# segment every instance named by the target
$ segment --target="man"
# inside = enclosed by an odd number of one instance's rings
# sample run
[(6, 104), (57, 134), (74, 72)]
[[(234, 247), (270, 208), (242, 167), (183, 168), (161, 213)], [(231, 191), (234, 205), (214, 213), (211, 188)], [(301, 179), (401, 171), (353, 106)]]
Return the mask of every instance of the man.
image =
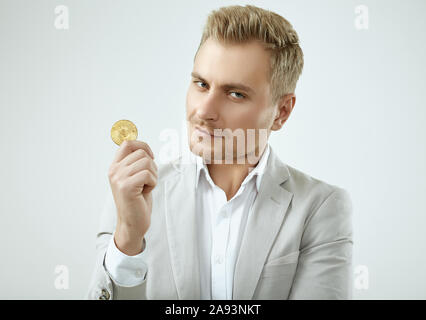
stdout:
[(97, 260), (87, 297), (91, 299), (352, 299), (352, 203), (347, 190), (316, 179), (281, 162), (266, 140), (271, 132), (280, 130), (294, 108), (296, 83), (303, 69), (303, 54), (298, 42), (297, 34), (289, 22), (277, 14), (252, 6), (230, 6), (212, 12), (208, 18), (195, 59), (186, 101), (190, 161), (182, 161), (183, 156), (157, 168), (152, 151), (146, 143), (139, 141), (126, 141), (119, 148), (108, 174), (113, 196), (110, 207), (105, 210), (97, 237)]

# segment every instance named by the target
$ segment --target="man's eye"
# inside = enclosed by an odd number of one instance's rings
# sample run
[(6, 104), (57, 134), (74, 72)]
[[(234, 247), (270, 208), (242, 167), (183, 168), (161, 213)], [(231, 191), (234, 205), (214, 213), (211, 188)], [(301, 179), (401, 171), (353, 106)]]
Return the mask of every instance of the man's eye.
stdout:
[(242, 99), (246, 97), (242, 94), (237, 92), (231, 92), (231, 94), (235, 94), (237, 96), (233, 96), (236, 97), (238, 99)]
[[(201, 81), (194, 81), (194, 83), (198, 86), (203, 87), (201, 88), (206, 88), (203, 86), (202, 85), (206, 85), (207, 84)], [(198, 84), (202, 84), (200, 85)]]

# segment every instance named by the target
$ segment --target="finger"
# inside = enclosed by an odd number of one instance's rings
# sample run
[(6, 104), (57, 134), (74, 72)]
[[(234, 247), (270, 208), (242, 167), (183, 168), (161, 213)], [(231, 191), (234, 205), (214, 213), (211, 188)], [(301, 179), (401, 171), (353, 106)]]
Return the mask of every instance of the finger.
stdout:
[(155, 165), (155, 163), (150, 159), (152, 158), (146, 158), (146, 157), (136, 161), (127, 167), (127, 176), (131, 176), (141, 171), (145, 170), (149, 170), (155, 177), (156, 178), (158, 178), (157, 171)]
[(150, 154), (153, 159), (154, 155), (151, 149), (148, 144), (142, 141), (134, 140), (125, 140), (120, 146), (114, 158), (114, 162), (118, 163), (119, 162), (123, 159), (129, 154), (138, 149), (142, 149), (146, 151)]
[[(139, 187), (144, 189), (148, 186), (149, 190), (153, 189), (156, 185), (157, 181), (156, 177), (148, 170), (144, 170), (139, 172), (128, 178), (128, 182), (131, 187)], [(142, 190), (146, 192), (148, 191), (146, 190)]]
[(120, 161), (120, 166), (128, 166), (140, 159), (143, 158), (148, 158), (152, 160), (152, 158), (150, 154), (146, 151), (143, 149), (138, 149), (127, 155), (124, 159)]

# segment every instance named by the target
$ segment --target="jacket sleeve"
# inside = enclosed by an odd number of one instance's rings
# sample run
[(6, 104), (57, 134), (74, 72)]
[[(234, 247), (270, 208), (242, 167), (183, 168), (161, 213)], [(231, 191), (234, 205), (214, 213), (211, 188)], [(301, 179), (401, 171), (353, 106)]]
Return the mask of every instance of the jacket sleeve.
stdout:
[(127, 286), (114, 281), (105, 266), (105, 258), (115, 230), (116, 222), (116, 209), (112, 194), (107, 200), (107, 202), (102, 212), (99, 228), (96, 237), (96, 252), (95, 265), (92, 274), (88, 290), (86, 294), (86, 299), (104, 300), (139, 299), (147, 299), (146, 294), (146, 274), (143, 281), (137, 285)]
[(352, 202), (348, 192), (344, 189), (337, 187), (307, 219), (301, 241), (301, 246), (298, 264), (292, 287), (290, 292), (289, 299), (319, 300), (344, 299), (352, 299), (353, 282), (352, 271), (352, 255), (353, 243), (352, 220)]

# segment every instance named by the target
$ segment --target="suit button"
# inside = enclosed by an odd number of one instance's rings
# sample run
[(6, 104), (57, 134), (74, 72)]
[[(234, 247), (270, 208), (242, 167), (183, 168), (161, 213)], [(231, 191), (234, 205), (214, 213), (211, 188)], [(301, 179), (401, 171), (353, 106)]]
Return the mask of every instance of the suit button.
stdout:
[(109, 300), (110, 296), (109, 292), (105, 289), (102, 289), (102, 294), (103, 295), (99, 296), (99, 300)]

